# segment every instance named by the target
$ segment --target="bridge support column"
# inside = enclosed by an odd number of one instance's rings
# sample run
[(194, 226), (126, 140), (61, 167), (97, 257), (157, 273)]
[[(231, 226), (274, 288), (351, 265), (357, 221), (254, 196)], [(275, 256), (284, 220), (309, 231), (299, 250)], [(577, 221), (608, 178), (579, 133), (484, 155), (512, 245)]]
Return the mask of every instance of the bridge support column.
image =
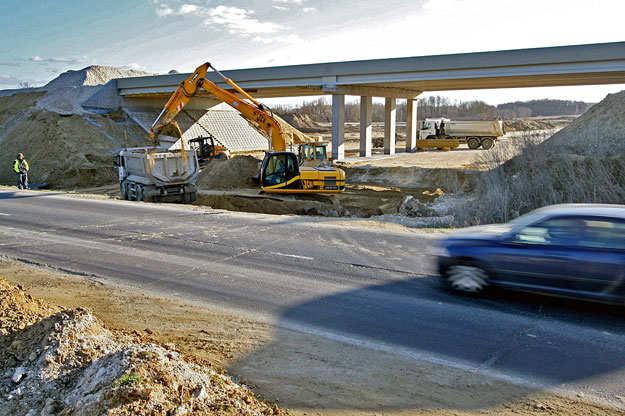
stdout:
[(385, 101), (385, 120), (384, 143), (384, 154), (387, 154), (391, 155), (395, 154), (395, 146), (396, 124), (396, 99), (387, 97)]
[(406, 137), (406, 152), (409, 153), (416, 152), (416, 136), (418, 128), (417, 123), (417, 101), (408, 97), (407, 102)]
[(344, 159), (345, 155), (344, 153), (345, 143), (344, 131), (345, 115), (345, 95), (339, 94), (334, 94), (332, 97), (332, 158), (335, 160), (339, 160)]
[(360, 107), (360, 157), (370, 157), (372, 154), (372, 112), (373, 108), (371, 96), (361, 96)]

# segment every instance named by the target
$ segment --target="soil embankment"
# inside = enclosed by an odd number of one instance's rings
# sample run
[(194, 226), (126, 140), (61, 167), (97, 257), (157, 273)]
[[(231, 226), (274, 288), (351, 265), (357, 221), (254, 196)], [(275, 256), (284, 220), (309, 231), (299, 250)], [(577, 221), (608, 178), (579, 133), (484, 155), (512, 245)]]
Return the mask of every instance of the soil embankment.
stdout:
[[(466, 203), (458, 209), (465, 215), (458, 217), (458, 226), (508, 220), (531, 210), (547, 205), (563, 203), (601, 203), (622, 204), (625, 199), (625, 91), (608, 96), (547, 140), (537, 140), (531, 136), (520, 139), (516, 155), (502, 165), (493, 166), (491, 170), (480, 175), (479, 185)], [(492, 162), (499, 156), (495, 147)]]

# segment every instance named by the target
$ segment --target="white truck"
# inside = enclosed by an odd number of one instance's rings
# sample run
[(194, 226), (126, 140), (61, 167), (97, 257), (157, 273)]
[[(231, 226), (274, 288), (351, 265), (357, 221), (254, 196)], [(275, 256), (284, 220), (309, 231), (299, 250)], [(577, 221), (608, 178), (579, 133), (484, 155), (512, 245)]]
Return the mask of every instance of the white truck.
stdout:
[(180, 149), (171, 150), (165, 147), (138, 147), (121, 149), (114, 164), (118, 169), (121, 194), (122, 199), (151, 202), (174, 202), (191, 203), (197, 199), (197, 188), (195, 183), (200, 170), (196, 152), (192, 150), (184, 151)]
[[(466, 143), (470, 149), (478, 149), (480, 146), (485, 149), (489, 149), (493, 147), (498, 138), (504, 135), (503, 123), (501, 119), (485, 121), (459, 121), (442, 118), (428, 118), (423, 121), (418, 138), (425, 139), (451, 140), (456, 139), (461, 143)], [(420, 147), (418, 143), (416, 147)]]

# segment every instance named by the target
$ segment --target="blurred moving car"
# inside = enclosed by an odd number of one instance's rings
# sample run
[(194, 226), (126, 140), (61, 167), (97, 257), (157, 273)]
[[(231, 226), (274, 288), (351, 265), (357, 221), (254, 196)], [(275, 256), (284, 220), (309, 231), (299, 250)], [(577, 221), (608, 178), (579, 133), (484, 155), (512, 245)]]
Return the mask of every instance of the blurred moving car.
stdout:
[(472, 227), (451, 235), (440, 242), (436, 249), (439, 275), (455, 290), (466, 292), (480, 292), (490, 285), (574, 297), (580, 297), (609, 302), (624, 303), (625, 296), (625, 205), (568, 204), (550, 206), (533, 211), (506, 224)]

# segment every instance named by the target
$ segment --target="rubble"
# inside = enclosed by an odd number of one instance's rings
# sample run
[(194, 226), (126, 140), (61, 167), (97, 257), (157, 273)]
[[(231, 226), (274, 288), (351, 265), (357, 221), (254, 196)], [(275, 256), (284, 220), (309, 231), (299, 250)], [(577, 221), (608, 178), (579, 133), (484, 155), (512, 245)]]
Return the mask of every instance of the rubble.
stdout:
[(281, 409), (259, 401), (252, 392), (225, 375), (203, 366), (187, 362), (172, 343), (161, 345), (139, 343), (131, 336), (108, 330), (90, 311), (82, 308), (64, 310), (31, 297), (22, 290), (0, 278), (0, 326), (6, 333), (0, 337), (0, 414), (7, 415), (158, 415), (217, 414), (258, 415), (282, 414)]

